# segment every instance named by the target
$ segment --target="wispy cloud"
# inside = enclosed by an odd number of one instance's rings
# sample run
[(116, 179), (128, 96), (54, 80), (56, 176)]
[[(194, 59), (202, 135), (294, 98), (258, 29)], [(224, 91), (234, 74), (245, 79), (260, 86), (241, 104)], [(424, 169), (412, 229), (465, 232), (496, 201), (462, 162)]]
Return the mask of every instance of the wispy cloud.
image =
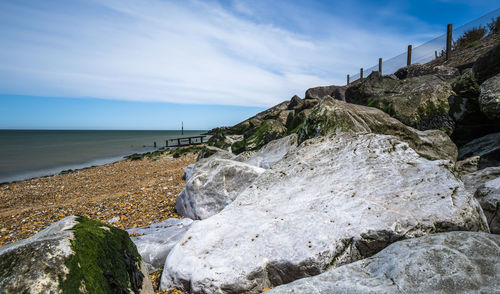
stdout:
[(145, 0), (141, 1), (112, 0), (87, 2), (73, 1), (71, 7), (64, 0), (53, 6), (45, 6), (39, 2), (14, 2), (0, 4), (0, 34), (2, 45), (0, 49), (0, 92), (14, 94), (69, 97), (92, 97), (112, 99), (184, 103), (256, 106), (269, 106), (297, 94), (301, 95), (308, 87), (329, 84), (344, 84), (344, 74), (357, 71), (360, 66), (373, 64), (381, 54), (392, 55), (403, 51), (409, 40), (433, 34), (433, 27), (426, 27), (413, 34), (404, 35), (388, 27), (372, 27), (360, 26), (348, 16), (304, 9), (291, 2), (280, 2), (280, 11), (266, 8), (279, 16), (280, 23), (261, 13), (271, 1), (260, 2), (259, 6), (251, 7), (248, 2), (234, 1), (227, 6), (217, 2)]

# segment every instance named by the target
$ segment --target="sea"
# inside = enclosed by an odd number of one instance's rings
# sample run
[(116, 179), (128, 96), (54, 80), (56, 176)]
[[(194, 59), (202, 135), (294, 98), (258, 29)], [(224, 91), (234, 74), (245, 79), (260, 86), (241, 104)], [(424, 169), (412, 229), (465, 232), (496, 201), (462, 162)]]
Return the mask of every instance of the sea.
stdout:
[(144, 153), (166, 147), (166, 140), (182, 137), (196, 136), (205, 133), (205, 130), (185, 130), (183, 134), (180, 130), (152, 131), (142, 131), (133, 130), (129, 131), (105, 130), (0, 130), (0, 183), (10, 182), (57, 174), (63, 171), (101, 165), (122, 160), (125, 156), (135, 153)]

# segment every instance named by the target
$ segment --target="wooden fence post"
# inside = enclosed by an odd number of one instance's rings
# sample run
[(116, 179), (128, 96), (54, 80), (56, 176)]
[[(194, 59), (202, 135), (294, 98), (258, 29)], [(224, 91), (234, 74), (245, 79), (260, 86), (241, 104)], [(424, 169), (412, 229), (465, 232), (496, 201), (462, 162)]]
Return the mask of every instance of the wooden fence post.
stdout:
[(382, 58), (379, 58), (379, 72), (381, 76), (382, 74)]
[(452, 24), (448, 24), (447, 27), (447, 31), (446, 48), (446, 60), (447, 60), (451, 57), (451, 53), (452, 37)]
[(360, 68), (360, 79), (362, 82), (363, 78), (363, 68)]
[(438, 54), (436, 49), (435, 51), (435, 59), (439, 58), (438, 57)]
[(411, 61), (412, 49), (412, 45), (408, 45), (407, 58), (407, 66), (411, 65)]
[(350, 81), (350, 76), (351, 75), (347, 74), (347, 85), (349, 85)]

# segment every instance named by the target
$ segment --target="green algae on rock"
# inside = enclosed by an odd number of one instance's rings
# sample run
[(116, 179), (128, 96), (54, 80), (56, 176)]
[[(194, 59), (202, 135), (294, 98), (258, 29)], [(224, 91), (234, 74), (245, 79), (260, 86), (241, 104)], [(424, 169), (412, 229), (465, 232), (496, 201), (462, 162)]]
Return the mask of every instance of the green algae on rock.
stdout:
[(93, 220), (77, 216), (69, 216), (55, 223), (39, 233), (29, 238), (7, 246), (0, 248), (0, 287), (7, 293), (137, 293), (152, 293), (151, 283), (144, 266), (135, 246), (126, 232)]

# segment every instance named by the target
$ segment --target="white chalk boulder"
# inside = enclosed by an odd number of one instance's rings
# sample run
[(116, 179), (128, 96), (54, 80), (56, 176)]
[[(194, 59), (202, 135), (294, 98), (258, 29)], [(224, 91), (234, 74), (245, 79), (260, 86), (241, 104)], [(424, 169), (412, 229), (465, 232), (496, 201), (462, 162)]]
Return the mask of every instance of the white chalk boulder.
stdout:
[(500, 236), (491, 234), (470, 232), (450, 232), (438, 234), (429, 235), (418, 238), (396, 242), (372, 257), (328, 271), (315, 277), (305, 278), (289, 284), (280, 286), (267, 292), (271, 294), (300, 293), (320, 294), (335, 293), (498, 293), (500, 286)]
[(179, 215), (197, 220), (207, 218), (219, 212), (230, 203), (244, 190), (261, 174), (265, 171), (264, 169), (244, 163), (228, 159), (223, 159), (215, 157), (208, 158), (196, 163), (188, 178), (185, 189), (179, 195), (177, 199), (176, 208)]
[(173, 248), (167, 258), (161, 280), (161, 289), (176, 287), (195, 293), (257, 293), (265, 288), (287, 283), (305, 277), (319, 274), (329, 269), (371, 256), (395, 241), (440, 232), (455, 230), (488, 231), (484, 216), (478, 203), (449, 170), (450, 161), (431, 161), (420, 156), (405, 143), (392, 136), (360, 133), (339, 133), (306, 141), (261, 175), (229, 205), (219, 213), (192, 226), (181, 241)]
[(176, 245), (193, 223), (193, 220), (187, 218), (183, 219), (171, 218), (161, 222), (152, 224), (148, 226), (126, 230), (128, 233), (132, 235), (131, 239), (136, 246), (138, 251), (146, 265), (149, 272), (154, 272), (160, 269), (164, 264), (166, 258), (171, 249)]

